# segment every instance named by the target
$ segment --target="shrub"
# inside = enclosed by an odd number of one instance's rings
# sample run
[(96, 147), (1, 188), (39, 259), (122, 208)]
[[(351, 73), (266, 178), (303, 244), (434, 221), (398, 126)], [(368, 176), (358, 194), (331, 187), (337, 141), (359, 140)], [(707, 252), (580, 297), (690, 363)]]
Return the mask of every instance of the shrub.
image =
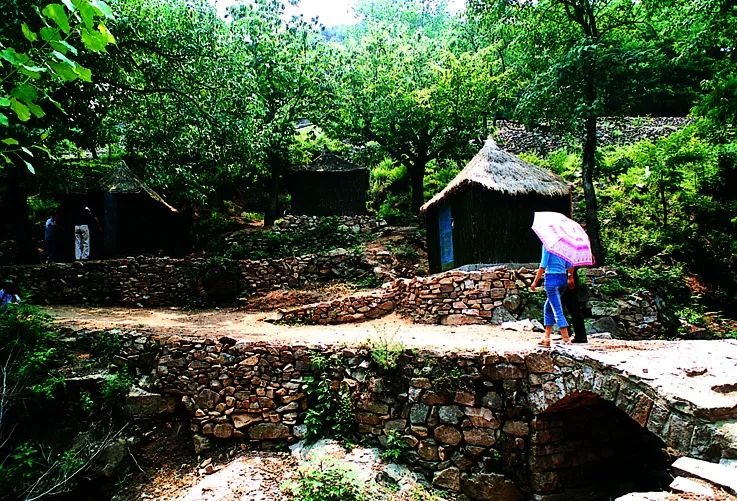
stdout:
[(392, 429), (387, 435), (385, 447), (381, 454), (382, 459), (392, 461), (398, 461), (410, 447), (400, 433)]
[(295, 500), (304, 501), (364, 501), (366, 497), (363, 488), (354, 471), (335, 465), (322, 463), (301, 469), (297, 473), (297, 478), (283, 485), (282, 489)]

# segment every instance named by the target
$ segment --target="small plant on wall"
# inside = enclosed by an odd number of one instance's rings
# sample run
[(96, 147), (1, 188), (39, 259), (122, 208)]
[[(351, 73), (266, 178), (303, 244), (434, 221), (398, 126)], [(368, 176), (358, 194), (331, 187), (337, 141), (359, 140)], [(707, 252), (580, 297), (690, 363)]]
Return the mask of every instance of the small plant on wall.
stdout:
[(330, 436), (339, 440), (350, 441), (355, 434), (355, 424), (353, 398), (352, 391), (346, 383), (342, 381), (335, 389), (330, 374), (332, 369), (338, 364), (337, 356), (326, 357), (316, 352), (311, 358), (311, 365), (313, 369), (313, 375), (304, 377), (302, 387), (308, 398), (308, 408), (304, 422), (306, 428), (305, 433), (305, 440), (309, 443), (326, 436)]

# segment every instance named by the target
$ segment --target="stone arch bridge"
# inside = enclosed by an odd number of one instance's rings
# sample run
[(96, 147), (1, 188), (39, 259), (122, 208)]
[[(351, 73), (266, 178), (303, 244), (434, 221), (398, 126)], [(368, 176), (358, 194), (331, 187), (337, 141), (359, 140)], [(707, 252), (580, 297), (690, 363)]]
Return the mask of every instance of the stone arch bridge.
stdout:
[[(633, 490), (666, 488), (665, 472), (674, 456), (691, 456), (706, 460), (737, 459), (737, 341), (642, 342), (638, 343), (607, 342), (556, 347), (552, 350), (535, 349), (528, 340), (515, 350), (490, 348), (473, 351), (396, 350), (387, 345), (352, 347), (300, 343), (276, 344), (231, 338), (160, 336), (153, 333), (114, 330), (124, 338), (124, 350), (115, 362), (149, 376), (150, 384), (129, 396), (129, 410), (134, 417), (144, 418), (179, 406), (189, 414), (196, 450), (219, 440), (239, 440), (264, 448), (297, 441), (306, 432), (302, 421), (314, 398), (303, 386), (305, 376), (330, 378), (333, 387), (351, 389), (356, 433), (370, 442), (385, 443), (388, 435), (397, 434), (408, 445), (403, 457), (414, 468), (427, 474), (435, 486), (462, 492), (472, 499), (537, 499), (541, 500), (604, 499)], [(110, 334), (110, 330), (83, 330), (74, 333), (80, 338)], [(329, 365), (321, 370), (313, 364), (318, 353)]]

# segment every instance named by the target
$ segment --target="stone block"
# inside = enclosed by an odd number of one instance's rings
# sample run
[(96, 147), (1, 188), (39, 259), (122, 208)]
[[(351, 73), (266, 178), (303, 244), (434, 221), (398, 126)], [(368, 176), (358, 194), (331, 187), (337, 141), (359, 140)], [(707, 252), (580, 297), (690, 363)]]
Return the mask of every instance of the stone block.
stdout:
[(431, 391), (426, 391), (422, 397), (422, 402), (429, 405), (439, 405), (446, 404), (450, 402), (450, 396), (446, 393), (439, 393)]
[(469, 478), (463, 485), (463, 493), (472, 500), (477, 501), (520, 501), (524, 499), (523, 495), (513, 482), (508, 479), (503, 475), (495, 473), (479, 473)]
[(285, 439), (289, 437), (289, 428), (283, 424), (275, 423), (261, 423), (252, 426), (249, 430), (248, 434), (250, 439), (255, 440), (268, 440)]
[(439, 442), (443, 444), (453, 445), (457, 445), (461, 441), (462, 435), (460, 431), (456, 428), (452, 426), (446, 425), (442, 425), (437, 427), (433, 430), (433, 435), (435, 439)]
[(500, 421), (493, 413), (490, 409), (484, 407), (476, 408), (465, 408), (465, 413), (471, 425), (475, 427), (498, 429), (500, 426)]
[(514, 364), (499, 363), (494, 365), (484, 366), (481, 373), (486, 377), (493, 380), (512, 379), (520, 379), (525, 377), (525, 371), (521, 366)]
[(434, 474), (432, 483), (434, 487), (451, 490), (456, 492), (460, 490), (460, 472), (458, 468), (454, 467), (450, 467), (441, 471), (439, 471)]
[(416, 403), (411, 406), (410, 411), (410, 424), (423, 424), (427, 422), (427, 418), (429, 410), (429, 406), (425, 404), (421, 403)]
[(456, 405), (450, 405), (448, 406), (440, 406), (437, 408), (438, 412), (438, 417), (441, 423), (450, 424), (458, 424), (464, 415), (463, 411)]
[(475, 405), (475, 394), (471, 392), (461, 391), (457, 391), (454, 397), (454, 401), (459, 404), (465, 406), (471, 406)]
[(221, 423), (214, 426), (213, 434), (216, 438), (225, 439), (230, 438), (233, 434), (234, 429), (233, 425), (226, 423)]
[(507, 434), (512, 436), (519, 437), (524, 437), (528, 436), (530, 432), (530, 428), (528, 423), (523, 421), (507, 421), (503, 426), (502, 430)]
[(438, 450), (436, 445), (431, 441), (424, 440), (419, 442), (417, 452), (420, 458), (426, 461), (438, 461), (439, 459)]
[(487, 428), (469, 428), (463, 430), (463, 437), (466, 443), (472, 446), (485, 447), (491, 447), (497, 440), (496, 432), (494, 430)]
[(530, 373), (544, 374), (555, 373), (555, 367), (553, 360), (549, 351), (545, 351), (543, 352), (532, 352), (525, 357), (525, 362), (527, 369)]

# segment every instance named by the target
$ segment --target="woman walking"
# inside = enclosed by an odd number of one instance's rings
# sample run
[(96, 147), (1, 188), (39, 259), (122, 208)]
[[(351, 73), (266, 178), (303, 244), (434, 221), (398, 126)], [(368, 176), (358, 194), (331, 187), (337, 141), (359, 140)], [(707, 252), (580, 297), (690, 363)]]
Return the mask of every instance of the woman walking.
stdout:
[(542, 250), (542, 257), (538, 270), (529, 290), (535, 293), (539, 280), (544, 276), (544, 287), (547, 297), (543, 307), (544, 326), (545, 330), (543, 337), (538, 344), (545, 347), (550, 347), (553, 324), (557, 324), (564, 344), (570, 344), (571, 340), (569, 334), (568, 323), (563, 312), (561, 297), (567, 288), (574, 288), (574, 269), (572, 263), (550, 252), (543, 245)]

